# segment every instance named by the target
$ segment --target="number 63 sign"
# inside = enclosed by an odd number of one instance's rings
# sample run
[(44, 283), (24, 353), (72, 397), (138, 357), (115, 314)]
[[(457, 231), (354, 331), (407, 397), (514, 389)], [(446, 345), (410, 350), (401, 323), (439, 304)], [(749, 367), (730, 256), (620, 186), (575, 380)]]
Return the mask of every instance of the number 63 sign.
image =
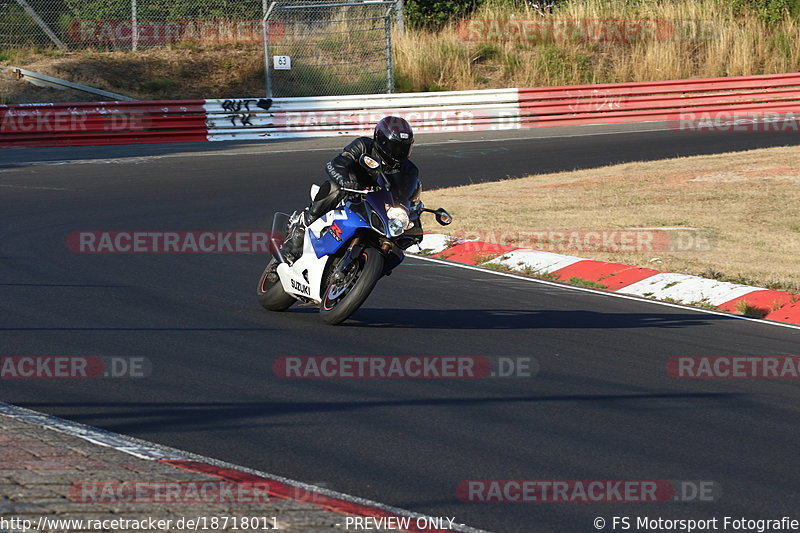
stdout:
[(273, 56), (273, 66), (274, 70), (291, 70), (291, 60), (290, 56)]

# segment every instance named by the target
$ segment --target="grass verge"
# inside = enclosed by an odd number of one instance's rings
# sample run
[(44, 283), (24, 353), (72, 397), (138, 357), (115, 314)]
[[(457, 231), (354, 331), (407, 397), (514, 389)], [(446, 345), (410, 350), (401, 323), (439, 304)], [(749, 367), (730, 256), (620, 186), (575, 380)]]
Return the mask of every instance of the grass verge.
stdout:
[[(615, 231), (630, 228), (669, 228), (668, 232), (700, 230), (715, 237), (703, 246), (653, 250), (638, 248), (630, 252), (570, 248), (568, 241), (537, 247), (547, 251), (680, 273), (792, 292), (800, 292), (800, 272), (797, 268), (797, 258), (800, 254), (800, 223), (795, 206), (800, 205), (800, 147), (784, 147), (724, 154), (625, 164), (563, 173), (536, 175), (505, 181), (426, 191), (425, 203), (444, 206), (454, 215), (455, 223), (442, 231), (452, 234), (476, 233), (491, 227), (495, 236), (508, 232), (512, 235), (540, 231), (600, 230)], [(517, 242), (526, 247), (531, 243)]]

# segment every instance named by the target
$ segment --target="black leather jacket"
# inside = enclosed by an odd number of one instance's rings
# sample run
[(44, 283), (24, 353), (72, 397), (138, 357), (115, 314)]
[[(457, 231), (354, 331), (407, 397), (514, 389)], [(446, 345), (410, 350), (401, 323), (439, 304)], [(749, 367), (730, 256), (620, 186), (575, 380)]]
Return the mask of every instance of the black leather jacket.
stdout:
[[(380, 159), (374, 152), (374, 140), (368, 137), (359, 137), (346, 146), (339, 155), (327, 163), (326, 168), (327, 173), (330, 178), (340, 184), (346, 181), (356, 181), (360, 186), (365, 187), (375, 185), (375, 177), (359, 164), (359, 159), (362, 154), (368, 154)], [(384, 166), (383, 170), (384, 174), (396, 192), (401, 192), (412, 205), (420, 201), (421, 185), (417, 166), (408, 159), (398, 166), (392, 167)]]

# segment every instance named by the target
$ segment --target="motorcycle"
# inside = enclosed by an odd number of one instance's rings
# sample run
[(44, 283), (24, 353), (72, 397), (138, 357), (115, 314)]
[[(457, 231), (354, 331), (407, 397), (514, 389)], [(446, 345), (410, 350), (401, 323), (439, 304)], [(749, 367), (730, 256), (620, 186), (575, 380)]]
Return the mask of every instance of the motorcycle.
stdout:
[[(421, 240), (422, 232), (419, 217), (424, 212), (433, 213), (439, 225), (450, 225), (453, 217), (444, 209), (427, 209), (421, 202), (411, 205), (408, 191), (401, 186), (393, 187), (383, 173), (378, 172), (376, 186), (362, 190), (333, 187), (330, 194), (339, 195), (343, 191), (349, 194), (338, 205), (306, 228), (301, 255), (294, 261), (280, 253), (285, 234), (289, 229), (289, 215), (281, 212), (274, 214), (272, 232), (272, 257), (261, 276), (257, 290), (258, 300), (265, 309), (272, 311), (284, 311), (297, 301), (319, 306), (321, 319), (328, 324), (339, 324), (348, 318), (363, 304), (381, 277), (390, 275), (395, 268), (402, 263), (407, 248)], [(359, 162), (364, 168), (379, 169), (380, 163), (367, 155), (362, 155)], [(319, 186), (313, 184), (310, 198), (315, 199)]]

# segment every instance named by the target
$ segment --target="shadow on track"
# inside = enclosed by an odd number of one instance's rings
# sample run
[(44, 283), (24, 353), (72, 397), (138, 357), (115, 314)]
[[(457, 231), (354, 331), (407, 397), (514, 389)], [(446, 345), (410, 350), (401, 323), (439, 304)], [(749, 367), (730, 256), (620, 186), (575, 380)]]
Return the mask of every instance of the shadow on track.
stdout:
[[(272, 417), (277, 417), (360, 412), (378, 408), (398, 408), (476, 407), (492, 404), (535, 404), (568, 402), (578, 402), (611, 407), (643, 408), (655, 400), (659, 409), (670, 408), (669, 402), (675, 402), (674, 409), (686, 410), (686, 401), (690, 399), (695, 409), (716, 407), (741, 408), (749, 404), (748, 395), (741, 393), (654, 393), (565, 395), (458, 398), (424, 398), (395, 400), (333, 401), (316, 402), (290, 401), (209, 403), (203, 402), (190, 403), (184, 402), (158, 403), (136, 402), (70, 402), (60, 403), (44, 402), (20, 403), (22, 407), (41, 411), (118, 432), (127, 433), (146, 431), (150, 433), (175, 432), (177, 428), (195, 429), (215, 427), (215, 431), (233, 430), (241, 427), (252, 428), (258, 426), (275, 427), (305, 425), (324, 422), (293, 419), (266, 421)], [(93, 411), (89, 413), (62, 412), (75, 408)]]
[(568, 311), (544, 310), (470, 309), (362, 309), (342, 325), (354, 327), (395, 328), (503, 330), (501, 329), (602, 329), (655, 327), (656, 328), (677, 328), (708, 325), (717, 320), (737, 320), (736, 318), (704, 313), (679, 312), (671, 313), (605, 313), (580, 310)]
[[(546, 329), (616, 329), (639, 328), (681, 328), (711, 325), (715, 320), (737, 320), (737, 318), (720, 315), (693, 313), (605, 313), (579, 310), (569, 311), (541, 310), (475, 309), (465, 310), (425, 309), (360, 309), (352, 318), (335, 328), (437, 329), (448, 330), (523, 330)], [(230, 332), (234, 331), (249, 332), (272, 331), (278, 329), (265, 322), (263, 326), (251, 327), (156, 327), (147, 326), (91, 327), (0, 327), (0, 331), (108, 331), (131, 332), (142, 331)], [(299, 306), (279, 315), (287, 318), (293, 315), (317, 315), (318, 309)], [(265, 311), (264, 317), (271, 317)], [(320, 321), (320, 327), (325, 327)]]

